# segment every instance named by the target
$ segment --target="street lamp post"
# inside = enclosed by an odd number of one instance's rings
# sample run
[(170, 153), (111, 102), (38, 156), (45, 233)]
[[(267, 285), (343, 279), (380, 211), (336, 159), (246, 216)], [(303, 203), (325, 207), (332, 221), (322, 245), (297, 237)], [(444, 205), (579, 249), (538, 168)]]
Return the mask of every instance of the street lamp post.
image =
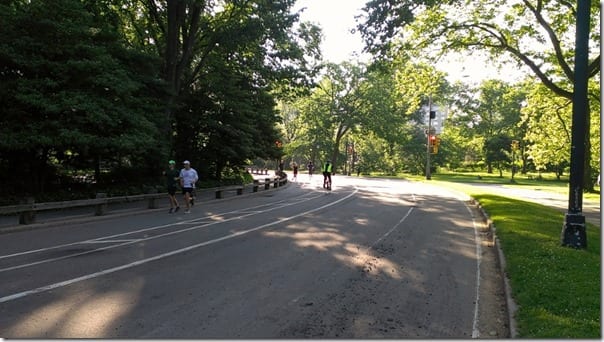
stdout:
[(587, 248), (585, 217), (582, 213), (582, 206), (584, 167), (586, 148), (585, 139), (588, 116), (588, 55), (591, 0), (578, 0), (576, 15), (576, 36), (573, 103), (573, 107), (571, 147), (571, 164), (569, 186), (569, 200), (568, 211), (565, 216), (561, 237), (561, 244), (568, 247)]

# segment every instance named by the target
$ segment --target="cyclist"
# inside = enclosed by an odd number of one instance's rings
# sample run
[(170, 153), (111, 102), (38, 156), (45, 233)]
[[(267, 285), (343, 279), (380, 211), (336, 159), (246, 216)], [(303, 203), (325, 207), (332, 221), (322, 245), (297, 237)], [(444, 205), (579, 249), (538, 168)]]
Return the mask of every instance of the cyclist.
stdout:
[(322, 172), (324, 177), (324, 180), (323, 187), (329, 190), (331, 190), (331, 186), (332, 182), (331, 177), (332, 169), (332, 165), (330, 160), (326, 161), (322, 168)]

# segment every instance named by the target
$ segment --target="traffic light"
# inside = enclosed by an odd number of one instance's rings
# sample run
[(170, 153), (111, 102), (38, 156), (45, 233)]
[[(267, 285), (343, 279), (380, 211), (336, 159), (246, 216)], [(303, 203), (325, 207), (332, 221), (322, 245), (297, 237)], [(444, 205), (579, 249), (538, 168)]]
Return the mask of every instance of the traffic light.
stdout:
[(431, 154), (433, 154), (437, 153), (438, 149), (438, 137), (435, 135), (430, 135), (429, 140), (429, 149)]

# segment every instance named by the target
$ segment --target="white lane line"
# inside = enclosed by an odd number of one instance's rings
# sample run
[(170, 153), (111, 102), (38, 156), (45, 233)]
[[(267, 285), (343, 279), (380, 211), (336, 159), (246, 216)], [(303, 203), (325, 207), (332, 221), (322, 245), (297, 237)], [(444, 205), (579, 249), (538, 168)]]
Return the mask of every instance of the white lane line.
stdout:
[(81, 243), (84, 244), (97, 244), (112, 243), (116, 243), (131, 242), (133, 243), (145, 240), (143, 239), (120, 239), (122, 240), (117, 239), (115, 240), (95, 240), (85, 241)]
[(138, 266), (154, 261), (162, 259), (202, 247), (240, 236), (269, 227), (321, 210), (339, 203), (351, 197), (359, 191), (357, 189), (348, 195), (335, 201), (329, 203), (320, 207), (315, 208), (289, 217), (285, 217), (273, 222), (261, 225), (247, 230), (241, 231), (228, 235), (176, 250), (126, 264), (75, 278), (25, 291), (6, 296), (0, 298), (0, 303), (6, 302), (25, 297), (30, 295), (47, 291), (98, 277)]
[(452, 197), (462, 202), (472, 218), (472, 222), (474, 230), (474, 236), (476, 248), (476, 275), (475, 298), (474, 314), (472, 328), (472, 338), (480, 338), (480, 332), (478, 327), (479, 321), (479, 302), (480, 304), (481, 272), (482, 255), (481, 240), (479, 230), (475, 217), (471, 209), (466, 202), (470, 198), (466, 193), (451, 189), (445, 189), (438, 187), (439, 190), (445, 190), (450, 193)]
[[(97, 252), (111, 249), (133, 244), (143, 240), (139, 240), (135, 241), (131, 240), (126, 242), (120, 243), (114, 245), (102, 247), (97, 248), (86, 251), (69, 254), (63, 256), (52, 258), (45, 259), (33, 262), (4, 268), (0, 269), (0, 273), (2, 272), (6, 272), (38, 265), (66, 259), (74, 257), (79, 256), (90, 254)], [(86, 241), (80, 244), (93, 243)]]
[[(81, 252), (75, 253), (53, 258), (44, 259), (24, 264), (17, 265), (0, 269), (0, 273), (29, 267), (61, 260), (84, 255), (91, 254), (96, 252), (108, 250), (133, 244), (139, 242), (151, 240), (199, 229), (218, 224), (241, 219), (255, 214), (245, 214), (226, 219), (211, 221), (211, 222), (165, 233), (138, 239), (124, 240), (125, 242), (114, 245), (102, 247)], [(68, 245), (82, 244), (99, 243), (110, 237), (107, 237), (84, 241), (77, 243), (73, 243)], [(286, 206), (275, 206), (257, 213), (263, 213), (279, 209)], [(56, 249), (56, 246), (45, 249), (47, 250)], [(132, 233), (126, 233), (117, 235), (129, 235)], [(310, 200), (316, 198), (316, 197), (307, 199)], [(288, 205), (294, 205), (293, 203)]]
[(384, 239), (400, 226), (407, 218), (411, 213), (413, 211), (414, 207), (410, 207), (406, 214), (403, 217), (398, 223), (387, 232), (383, 235), (370, 246), (369, 249), (371, 249), (377, 244)]
[[(141, 229), (97, 238), (89, 240), (85, 240), (48, 247), (5, 255), (0, 255), (0, 260), (3, 259), (25, 255), (43, 252), (66, 247), (108, 239), (119, 237), (166, 228), (179, 225), (193, 223), (197, 224), (201, 221), (209, 219), (205, 216), (204, 218), (200, 218), (161, 225)], [(210, 216), (210, 218), (234, 213), (238, 213), (240, 211), (269, 206), (269, 210), (256, 211), (255, 213), (258, 214), (277, 209), (273, 206), (288, 200), (281, 200), (272, 203), (255, 206), (245, 209), (241, 209)], [(302, 200), (295, 201), (287, 205), (293, 205), (317, 198), (319, 196), (315, 196)], [(220, 222), (227, 221), (224, 220)]]

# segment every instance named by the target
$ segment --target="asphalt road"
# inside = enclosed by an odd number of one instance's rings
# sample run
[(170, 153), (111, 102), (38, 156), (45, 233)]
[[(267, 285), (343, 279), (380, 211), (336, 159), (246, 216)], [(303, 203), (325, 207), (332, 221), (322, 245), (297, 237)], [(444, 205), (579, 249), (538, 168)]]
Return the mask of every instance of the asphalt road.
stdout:
[(479, 303), (488, 303), (481, 296), (481, 267), (483, 253), (475, 215), (461, 196), (429, 185), (393, 180), (372, 180), (334, 176), (334, 188), (330, 193), (319, 186), (319, 176), (310, 181), (307, 175), (299, 175), (299, 181), (277, 190), (226, 200), (195, 204), (190, 214), (155, 211), (139, 215), (0, 235), (0, 337), (9, 338), (401, 338), (459, 338), (482, 337), (486, 333)]

